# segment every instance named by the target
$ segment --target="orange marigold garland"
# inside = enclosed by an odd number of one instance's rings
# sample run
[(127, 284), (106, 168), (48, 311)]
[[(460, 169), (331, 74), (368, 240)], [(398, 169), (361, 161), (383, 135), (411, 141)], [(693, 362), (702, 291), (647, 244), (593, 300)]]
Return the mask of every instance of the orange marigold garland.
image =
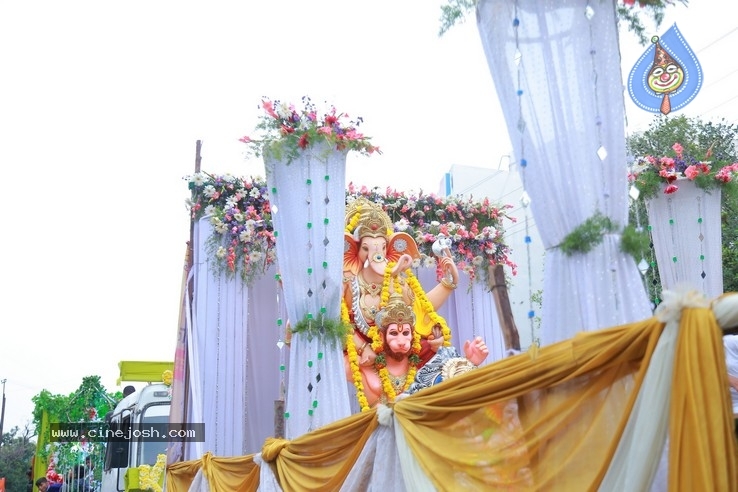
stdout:
[(424, 312), (426, 312), (433, 322), (434, 324), (438, 324), (441, 328), (444, 340), (444, 346), (451, 346), (451, 332), (444, 318), (437, 314), (434, 309), (432, 304), (427, 297), (420, 284), (420, 283), (408, 268), (405, 273), (407, 274), (407, 281), (416, 298), (420, 300)]
[[(347, 335), (346, 342), (346, 347), (354, 385), (356, 388), (356, 395), (362, 412), (370, 410), (367, 398), (364, 391), (362, 375), (360, 369), (357, 350), (353, 338), (353, 330)], [(350, 322), (346, 301), (342, 299), (341, 306), (341, 318), (344, 323), (349, 324)]]
[(361, 216), (360, 211), (361, 213), (361, 205), (356, 206), (356, 212), (351, 219), (349, 223), (345, 228), (345, 231), (350, 234), (352, 234), (359, 222)]
[[(384, 352), (384, 344), (375, 325), (372, 325), (368, 332), (372, 349), (377, 355), (374, 364), (381, 381), (388, 402), (392, 402), (398, 396), (390, 380), (390, 376), (386, 366), (386, 360)], [(421, 303), (423, 309), (435, 324), (441, 327), (444, 340), (444, 346), (450, 346), (451, 331), (443, 317), (437, 314), (419, 282), (409, 268), (405, 272), (408, 284), (415, 296)], [(347, 336), (346, 345), (354, 384), (357, 391), (357, 398), (363, 412), (370, 409), (364, 390), (362, 377), (358, 361), (358, 355), (353, 339), (353, 332)], [(389, 300), (391, 283), (394, 291), (400, 292), (401, 286), (399, 278), (392, 278), (392, 271), (397, 263), (391, 261), (385, 268), (380, 299), (379, 309), (384, 308)], [(419, 354), (421, 350), (420, 335), (417, 331), (413, 330), (413, 337), (412, 352), (409, 358), (410, 365), (402, 391), (407, 391), (414, 380), (420, 360)], [(342, 300), (341, 313), (344, 322), (350, 323), (348, 309), (344, 300)], [(349, 224), (347, 230), (352, 229)]]
[[(386, 366), (386, 360), (384, 352), (384, 344), (379, 336), (377, 327), (373, 326), (369, 332), (372, 338), (372, 347), (377, 355), (375, 362), (375, 367), (382, 383), (383, 390), (387, 398), (387, 402), (392, 402), (396, 398), (397, 394), (390, 380), (390, 376)], [(391, 274), (396, 264), (395, 262), (389, 262), (385, 269), (380, 300), (380, 309), (386, 306), (390, 296), (390, 283), (395, 292), (401, 292), (401, 285), (398, 277), (392, 278)], [(406, 391), (410, 386), (414, 380), (420, 360), (419, 356), (421, 349), (419, 333), (413, 329), (413, 339), (412, 352), (409, 358), (410, 365), (402, 391)]]
[(380, 309), (385, 306), (389, 300), (389, 296), (390, 294), (389, 289), (391, 278), (391, 274), (393, 269), (396, 264), (395, 262), (389, 262), (385, 268), (380, 299)]

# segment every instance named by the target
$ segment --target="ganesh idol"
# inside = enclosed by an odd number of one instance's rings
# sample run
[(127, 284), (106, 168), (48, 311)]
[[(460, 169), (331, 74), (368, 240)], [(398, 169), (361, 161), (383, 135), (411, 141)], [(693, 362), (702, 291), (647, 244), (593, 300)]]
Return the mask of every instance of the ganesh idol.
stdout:
[(441, 346), (450, 346), (450, 330), (444, 319), (436, 312), (450, 296), (458, 282), (458, 270), (447, 248), (434, 248), (441, 274), (439, 283), (428, 292), (424, 291), (411, 269), (414, 260), (421, 258), (414, 238), (405, 232), (394, 232), (391, 219), (381, 206), (364, 198), (359, 198), (348, 205), (345, 218), (342, 316), (354, 329), (347, 341), (347, 350), (355, 350), (359, 365), (371, 366), (381, 345), (375, 323), (375, 316), (387, 303), (391, 294), (395, 292), (401, 294), (405, 303), (412, 308), (416, 318), (415, 329), (420, 335), (421, 346), (419, 367), (432, 358)]

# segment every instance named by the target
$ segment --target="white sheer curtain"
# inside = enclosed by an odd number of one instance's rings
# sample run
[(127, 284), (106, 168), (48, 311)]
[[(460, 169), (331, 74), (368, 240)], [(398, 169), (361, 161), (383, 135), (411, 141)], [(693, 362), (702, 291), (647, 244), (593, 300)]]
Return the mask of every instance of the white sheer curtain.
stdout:
[(186, 443), (184, 460), (199, 459), (207, 450), (216, 456), (238, 456), (259, 452), (266, 438), (275, 435), (277, 420), (282, 418), (282, 413), (276, 414), (275, 402), (283, 399), (286, 374), (279, 366), (287, 364), (288, 347), (279, 345), (280, 333), (274, 322), (279, 313), (276, 268), (272, 267), (257, 279), (251, 287), (247, 287), (238, 277), (227, 279), (224, 273), (219, 275), (208, 260), (207, 243), (213, 232), (208, 216), (194, 224), (193, 273), (194, 286), (192, 316), (188, 328), (191, 333), (187, 359), (189, 374), (186, 408), (189, 422), (204, 422), (206, 442), (202, 443)]
[(276, 267), (271, 267), (249, 288), (247, 322), (244, 326), (247, 340), (247, 353), (245, 373), (246, 402), (243, 410), (246, 429), (245, 444), (245, 454), (260, 452), (266, 438), (277, 436), (278, 421), (283, 418), (281, 411), (275, 407), (275, 402), (284, 399), (284, 392), (286, 388), (286, 371), (279, 370), (281, 365), (287, 365), (289, 356), (289, 348), (279, 343), (281, 337), (274, 320), (279, 314), (278, 290), (275, 276), (277, 272)]
[(651, 313), (647, 295), (634, 260), (620, 251), (620, 234), (605, 235), (603, 242), (587, 253), (567, 256), (557, 247), (568, 234), (598, 211), (623, 227), (627, 222), (627, 197), (623, 91), (614, 1), (560, 0), (481, 0), (477, 7), (477, 23), (490, 70), (503, 110), (516, 157), (521, 166), (524, 186), (531, 199), (531, 208), (547, 251), (544, 279), (541, 336), (543, 344), (547, 344), (569, 338), (579, 331), (608, 327), (649, 317)]
[[(283, 285), (285, 306), (289, 322), (294, 327), (311, 314), (316, 325), (322, 313), (326, 319), (337, 320), (340, 316), (340, 301), (342, 289), (343, 241), (345, 206), (345, 176), (346, 152), (338, 152), (327, 146), (316, 145), (307, 149), (296, 159), (289, 163), (264, 157), (276, 238), (277, 262)], [(324, 337), (309, 337), (302, 333), (295, 333), (291, 341), (288, 384), (286, 402), (286, 438), (291, 439), (351, 414), (351, 409), (346, 383), (341, 341), (336, 342)]]
[(719, 189), (706, 191), (696, 186), (694, 182), (680, 179), (676, 184), (680, 187), (676, 193), (668, 195), (660, 193), (653, 199), (649, 201), (647, 207), (661, 283), (664, 290), (674, 289), (678, 284), (685, 284), (703, 293), (709, 298), (716, 298), (723, 293), (722, 247), (721, 232), (721, 193)]
[(208, 451), (217, 456), (238, 456), (244, 454), (244, 411), (246, 407), (246, 396), (245, 379), (247, 346), (245, 327), (249, 290), (238, 278), (228, 279), (225, 274), (218, 275), (214, 273), (208, 261), (206, 244), (213, 231), (208, 216), (195, 223), (194, 234), (193, 278), (194, 288), (189, 359), (190, 397), (187, 403), (189, 419), (201, 418), (206, 427), (204, 444), (189, 443), (184, 459), (196, 459)]

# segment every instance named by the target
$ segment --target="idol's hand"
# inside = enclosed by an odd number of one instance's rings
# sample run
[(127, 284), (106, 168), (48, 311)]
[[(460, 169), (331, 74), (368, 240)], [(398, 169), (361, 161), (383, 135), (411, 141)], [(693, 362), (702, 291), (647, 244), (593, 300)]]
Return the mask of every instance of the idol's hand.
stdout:
[(430, 346), (433, 352), (437, 352), (443, 345), (445, 340), (444, 340), (442, 331), (440, 327), (437, 325), (432, 328), (431, 334), (427, 338)]
[(476, 366), (477, 366), (483, 362), (489, 354), (489, 350), (482, 338), (478, 336), (472, 341), (467, 340), (464, 345), (464, 351), (466, 358)]
[(444, 255), (439, 257), (438, 258), (439, 263), (443, 276), (442, 278), (446, 280), (445, 286), (449, 281), (455, 287), (458, 283), (459, 274), (458, 273), (458, 269), (455, 262), (451, 256), (449, 250), (444, 250)]
[(366, 341), (355, 331), (353, 335), (353, 339), (356, 350), (359, 365), (366, 366), (373, 364), (377, 354), (372, 350), (372, 345), (370, 341)]
[(371, 344), (367, 345), (359, 356), (359, 364), (362, 366), (369, 366), (373, 364), (376, 358), (376, 354), (371, 347)]

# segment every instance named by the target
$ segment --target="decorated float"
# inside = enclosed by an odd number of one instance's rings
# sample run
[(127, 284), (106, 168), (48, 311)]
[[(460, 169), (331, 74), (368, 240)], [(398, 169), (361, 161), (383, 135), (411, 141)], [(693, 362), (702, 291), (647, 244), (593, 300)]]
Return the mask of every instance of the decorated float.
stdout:
[[(505, 207), (427, 195), (410, 197), (394, 190), (359, 190), (345, 184), (345, 153), (350, 150), (369, 153), (379, 150), (337, 111), (302, 111), (293, 105), (264, 100), (266, 138), (244, 137), (265, 159), (267, 180), (209, 175), (198, 170), (188, 181), (192, 194), (192, 263), (184, 283), (183, 312), (175, 370), (172, 418), (207, 423), (206, 442), (170, 446), (166, 489), (183, 490), (737, 490), (738, 458), (721, 337), (725, 331), (738, 329), (738, 295), (710, 297), (696, 291), (666, 291), (655, 315), (651, 310), (636, 263), (623, 247), (628, 204), (620, 68), (617, 55), (616, 11), (611, 4), (570, 0), (556, 2), (487, 0), (476, 2), (477, 23), (529, 195), (547, 250), (543, 320), (544, 345), (506, 358), (512, 337), (504, 337), (490, 292), (500, 285), (489, 281), (488, 269), (511, 263), (504, 245)], [(587, 223), (599, 224), (585, 249), (566, 249), (574, 233)], [(487, 342), (488, 359), (480, 363), (479, 353), (462, 342), (479, 336)], [(406, 345), (390, 354), (391, 344), (404, 338)], [(532, 68), (546, 72), (546, 77), (531, 77)], [(421, 356), (426, 347), (436, 354), (426, 360)], [(572, 180), (572, 161), (580, 167)]]
[[(519, 349), (517, 338), (502, 330), (490, 284), (503, 264), (513, 268), (504, 238), (508, 207), (474, 200), (428, 194), (410, 195), (394, 190), (383, 191), (346, 185), (337, 173), (321, 169), (312, 177), (290, 177), (287, 183), (297, 183), (300, 191), (269, 184), (265, 179), (210, 175), (201, 171), (187, 178), (192, 193), (193, 263), (186, 296), (181, 340), (193, 341), (179, 350), (187, 364), (175, 365), (175, 401), (178, 385), (185, 385), (185, 366), (189, 372), (189, 401), (182, 404), (181, 412), (191, 420), (209, 422), (207, 442), (176, 451), (180, 456), (199, 457), (207, 450), (223, 457), (259, 450), (265, 438), (278, 434), (295, 437), (361, 410), (361, 398), (355, 397), (356, 387), (347, 381), (343, 352), (349, 339), (344, 328), (353, 322), (342, 318), (342, 300), (348, 296), (344, 268), (347, 261), (359, 267), (357, 244), (353, 245), (354, 260), (347, 260), (352, 216), (346, 222), (347, 204), (378, 204), (392, 230), (388, 258), (399, 257), (400, 244), (416, 243), (417, 251), (403, 273), (415, 290), (414, 298), (430, 307), (426, 312), (443, 320), (448, 340), (462, 340), (482, 336), (492, 349), (490, 360), (502, 358), (508, 349)], [(444, 287), (432, 248), (439, 238), (449, 240), (448, 253), (456, 259), (454, 288)], [(439, 286), (444, 292), (444, 305), (435, 307), (421, 296)], [(278, 195), (297, 198), (297, 213), (272, 197)], [(289, 241), (284, 253), (295, 265), (279, 260), (279, 243)], [(306, 163), (292, 162), (288, 167), (299, 174), (308, 170)], [(373, 286), (378, 300), (384, 278), (380, 276)], [(281, 214), (295, 223), (282, 226), (274, 216)], [(369, 340), (356, 342), (354, 352)]]

